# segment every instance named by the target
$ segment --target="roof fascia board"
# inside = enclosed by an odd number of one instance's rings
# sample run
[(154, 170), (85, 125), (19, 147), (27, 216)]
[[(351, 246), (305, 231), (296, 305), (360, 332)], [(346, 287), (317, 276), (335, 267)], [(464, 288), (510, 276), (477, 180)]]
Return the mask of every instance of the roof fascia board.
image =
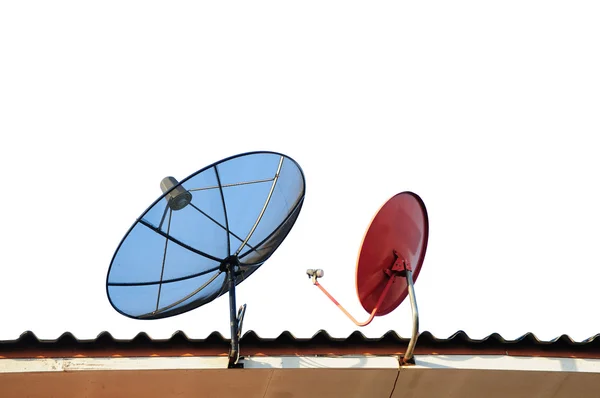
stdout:
[(536, 357), (493, 355), (483, 355), (479, 356), (467, 355), (419, 355), (415, 357), (415, 365), (405, 367), (409, 369), (462, 369), (509, 370), (536, 371), (575, 372), (600, 373), (600, 359), (553, 357)]
[[(313, 369), (317, 368), (336, 369), (398, 369), (410, 371), (412, 369), (455, 369), (478, 370), (507, 370), (600, 373), (600, 359), (529, 357), (504, 356), (440, 355), (417, 355), (415, 359), (416, 364), (400, 367), (397, 356), (355, 356), (333, 357), (298, 356), (246, 357), (241, 361), (246, 369)], [(141, 357), (71, 358), (0, 359), (0, 373), (53, 372), (103, 370), (168, 370), (201, 369), (227, 369), (227, 357), (216, 356), (214, 357)]]

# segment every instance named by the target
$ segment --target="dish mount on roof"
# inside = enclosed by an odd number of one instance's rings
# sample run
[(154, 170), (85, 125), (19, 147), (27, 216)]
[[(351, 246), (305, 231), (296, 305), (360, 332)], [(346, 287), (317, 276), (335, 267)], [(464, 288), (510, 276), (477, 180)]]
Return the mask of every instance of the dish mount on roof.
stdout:
[(305, 194), (305, 179), (300, 166), (291, 158), (275, 152), (251, 152), (224, 159), (200, 170), (179, 182), (173, 177), (165, 177), (160, 184), (163, 194), (135, 222), (120, 243), (112, 259), (107, 276), (107, 296), (114, 309), (123, 315), (136, 319), (158, 319), (178, 315), (208, 303), (229, 291), (231, 342), (228, 367), (239, 367), (239, 343), (246, 306), (242, 305), (236, 313), (236, 285), (248, 278), (270, 257), (283, 241), (293, 226), (300, 212)]
[(428, 237), (428, 218), (425, 205), (419, 196), (411, 192), (401, 192), (388, 200), (375, 215), (363, 239), (356, 268), (356, 290), (363, 308), (371, 314), (365, 322), (358, 322), (317, 280), (325, 275), (322, 269), (308, 269), (307, 273), (313, 283), (357, 325), (361, 327), (370, 324), (374, 317), (388, 314), (398, 307), (408, 294), (410, 298), (413, 320), (412, 336), (403, 359), (404, 364), (411, 361), (418, 334), (419, 324), (418, 311), (413, 282), (418, 277), (426, 252)]

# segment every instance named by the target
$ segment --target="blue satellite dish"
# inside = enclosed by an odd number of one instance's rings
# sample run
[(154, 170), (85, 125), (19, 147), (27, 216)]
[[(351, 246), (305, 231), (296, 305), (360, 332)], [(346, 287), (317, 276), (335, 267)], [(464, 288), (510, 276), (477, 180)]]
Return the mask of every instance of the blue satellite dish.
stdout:
[(232, 340), (234, 332), (239, 338), (245, 305), (235, 318), (235, 286), (250, 276), (274, 253), (290, 231), (300, 212), (305, 194), (305, 179), (300, 166), (288, 156), (273, 152), (253, 152), (234, 156), (214, 163), (179, 182), (172, 177), (167, 177), (160, 183), (163, 193), (135, 222), (120, 243), (111, 261), (106, 282), (108, 298), (114, 309), (125, 316), (137, 319), (157, 319), (177, 315), (201, 306), (229, 291), (232, 320), (237, 318), (236, 329), (232, 328)]

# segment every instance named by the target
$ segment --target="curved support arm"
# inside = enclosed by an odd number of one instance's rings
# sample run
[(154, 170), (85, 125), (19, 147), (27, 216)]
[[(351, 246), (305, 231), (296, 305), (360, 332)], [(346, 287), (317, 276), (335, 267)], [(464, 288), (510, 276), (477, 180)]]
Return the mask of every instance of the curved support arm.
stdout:
[(315, 278), (313, 282), (339, 309), (350, 319), (359, 327), (365, 326), (371, 323), (378, 311), (389, 290), (395, 279), (395, 275), (391, 275), (385, 287), (380, 296), (376, 305), (373, 309), (371, 313), (369, 318), (364, 322), (359, 322), (329, 293), (327, 291)]
[(408, 287), (408, 291), (411, 303), (412, 319), (413, 326), (412, 331), (411, 339), (408, 346), (402, 361), (405, 364), (412, 359), (414, 351), (418, 337), (419, 331), (419, 317), (414, 288), (413, 280), (411, 271), (407, 270), (406, 272), (406, 276)]

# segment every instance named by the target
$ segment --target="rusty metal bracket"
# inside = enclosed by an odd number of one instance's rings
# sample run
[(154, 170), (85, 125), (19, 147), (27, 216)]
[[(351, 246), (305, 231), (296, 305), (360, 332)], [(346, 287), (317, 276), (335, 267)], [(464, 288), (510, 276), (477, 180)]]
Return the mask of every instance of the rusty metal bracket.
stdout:
[(383, 271), (389, 276), (394, 272), (400, 276), (405, 276), (407, 271), (412, 272), (412, 268), (410, 262), (406, 261), (396, 250), (393, 250), (394, 258), (394, 262), (390, 268)]

